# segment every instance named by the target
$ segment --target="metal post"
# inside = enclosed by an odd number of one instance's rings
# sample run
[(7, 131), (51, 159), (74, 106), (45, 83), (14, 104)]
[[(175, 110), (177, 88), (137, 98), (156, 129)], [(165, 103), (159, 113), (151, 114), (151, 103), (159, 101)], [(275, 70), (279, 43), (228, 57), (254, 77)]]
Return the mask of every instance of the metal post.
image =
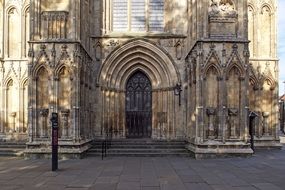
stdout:
[(58, 114), (56, 113), (52, 113), (51, 121), (52, 123), (52, 171), (54, 171), (58, 170)]

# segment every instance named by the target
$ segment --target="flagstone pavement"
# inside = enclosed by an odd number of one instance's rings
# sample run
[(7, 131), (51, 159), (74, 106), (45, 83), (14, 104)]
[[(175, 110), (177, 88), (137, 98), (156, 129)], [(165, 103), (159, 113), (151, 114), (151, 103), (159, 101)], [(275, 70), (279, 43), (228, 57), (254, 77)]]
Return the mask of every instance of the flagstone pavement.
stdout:
[(0, 158), (0, 190), (12, 190), (23, 189), (31, 190), (35, 189), (64, 190), (165, 190), (278, 190), (285, 189), (285, 149), (280, 150), (267, 150), (259, 151), (251, 157), (247, 158), (228, 158), (218, 159), (196, 160), (192, 158), (180, 157), (147, 157), (107, 158), (102, 161), (101, 158), (87, 158), (80, 160), (65, 160), (59, 162), (59, 170), (55, 172), (51, 171), (51, 160), (25, 160), (17, 158)]

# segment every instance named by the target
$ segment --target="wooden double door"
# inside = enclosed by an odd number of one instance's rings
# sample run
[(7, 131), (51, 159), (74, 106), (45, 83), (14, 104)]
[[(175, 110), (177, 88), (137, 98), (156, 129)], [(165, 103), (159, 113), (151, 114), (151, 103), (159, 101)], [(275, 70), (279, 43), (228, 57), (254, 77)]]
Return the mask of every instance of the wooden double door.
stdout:
[(126, 97), (125, 102), (126, 114), (126, 138), (150, 138), (152, 131), (152, 87), (151, 82), (147, 76), (141, 71), (137, 71), (128, 79), (126, 87)]

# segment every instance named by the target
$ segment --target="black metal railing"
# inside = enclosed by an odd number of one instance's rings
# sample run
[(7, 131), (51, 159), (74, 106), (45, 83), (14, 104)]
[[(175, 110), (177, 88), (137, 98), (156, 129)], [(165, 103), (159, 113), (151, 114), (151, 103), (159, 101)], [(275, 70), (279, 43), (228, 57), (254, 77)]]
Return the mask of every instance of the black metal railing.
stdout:
[(102, 141), (102, 145), (101, 145), (102, 147), (101, 152), (102, 159), (103, 161), (104, 157), (107, 157), (107, 151), (110, 147), (111, 149), (113, 135), (113, 131), (111, 127), (110, 129), (107, 130), (105, 138)]

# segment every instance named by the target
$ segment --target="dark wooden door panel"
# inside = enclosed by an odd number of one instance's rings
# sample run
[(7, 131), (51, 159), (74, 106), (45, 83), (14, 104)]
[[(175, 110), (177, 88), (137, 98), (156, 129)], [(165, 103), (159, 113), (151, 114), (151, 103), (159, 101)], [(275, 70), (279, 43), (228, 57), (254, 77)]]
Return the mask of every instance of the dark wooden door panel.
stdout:
[(151, 83), (147, 76), (142, 72), (138, 71), (130, 77), (127, 83), (126, 90), (126, 126), (127, 132), (126, 136), (129, 138), (144, 138), (151, 137), (152, 112), (152, 90)]

